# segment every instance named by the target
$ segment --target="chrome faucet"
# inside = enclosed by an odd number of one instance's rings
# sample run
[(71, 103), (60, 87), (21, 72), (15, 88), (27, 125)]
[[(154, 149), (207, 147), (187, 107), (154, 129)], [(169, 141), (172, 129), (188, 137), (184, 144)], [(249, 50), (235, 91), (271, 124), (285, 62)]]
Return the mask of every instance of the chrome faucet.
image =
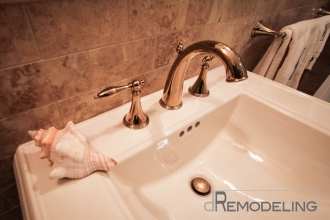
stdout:
[(179, 54), (172, 66), (167, 78), (163, 92), (163, 95), (159, 102), (161, 106), (166, 109), (173, 110), (178, 109), (182, 107), (182, 91), (184, 80), (184, 76), (187, 68), (189, 64), (194, 57), (198, 55), (205, 54), (212, 54), (221, 59), (224, 64), (226, 68), (226, 82), (235, 82), (247, 79), (248, 78), (246, 69), (241, 59), (237, 53), (233, 49), (226, 45), (220, 42), (214, 41), (201, 41), (191, 45), (184, 50), (181, 41), (178, 46), (177, 51)]
[(141, 105), (140, 96), (141, 92), (140, 91), (140, 87), (144, 84), (144, 80), (134, 80), (133, 82), (123, 86), (109, 87), (101, 91), (95, 96), (93, 97), (96, 99), (104, 97), (113, 97), (120, 93), (121, 92), (131, 88), (132, 92), (132, 102), (131, 107), (128, 114), (124, 115), (123, 122), (126, 127), (133, 129), (139, 129), (143, 128), (147, 126), (149, 122), (149, 120), (148, 116), (144, 113)]

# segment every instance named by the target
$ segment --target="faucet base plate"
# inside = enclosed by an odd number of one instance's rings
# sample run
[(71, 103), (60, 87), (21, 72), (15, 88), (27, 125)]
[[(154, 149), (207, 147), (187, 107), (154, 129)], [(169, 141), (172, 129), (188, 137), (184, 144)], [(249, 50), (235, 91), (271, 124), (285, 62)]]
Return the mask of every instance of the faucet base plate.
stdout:
[(168, 106), (168, 105), (164, 103), (162, 99), (160, 99), (159, 102), (161, 106), (167, 110), (177, 110), (181, 108), (182, 106), (182, 100), (179, 105), (175, 106)]
[(210, 93), (209, 90), (201, 92), (202, 91), (194, 91), (192, 87), (189, 87), (188, 92), (192, 95), (198, 97), (205, 97), (209, 96)]
[(144, 118), (145, 117), (143, 120), (137, 117), (132, 120), (132, 123), (129, 122), (127, 118), (127, 115), (124, 116), (123, 120), (123, 124), (127, 127), (134, 130), (141, 129), (145, 127), (149, 124), (149, 118), (148, 116), (144, 114)]

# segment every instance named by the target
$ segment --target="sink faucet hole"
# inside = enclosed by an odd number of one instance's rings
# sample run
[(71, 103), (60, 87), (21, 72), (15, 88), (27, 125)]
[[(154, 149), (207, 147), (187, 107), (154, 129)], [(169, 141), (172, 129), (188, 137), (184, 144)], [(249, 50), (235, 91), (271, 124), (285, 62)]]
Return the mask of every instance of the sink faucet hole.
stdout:
[(183, 131), (181, 131), (179, 135), (179, 137), (182, 137), (183, 136), (185, 132)]
[(197, 123), (196, 121), (195, 128), (197, 128), (200, 124), (199, 120)]
[(189, 126), (187, 130), (187, 132), (190, 132), (192, 130), (192, 126)]
[(191, 180), (190, 184), (191, 188), (197, 195), (204, 196), (208, 195), (211, 191), (211, 186), (210, 184), (205, 178), (201, 177), (195, 177)]

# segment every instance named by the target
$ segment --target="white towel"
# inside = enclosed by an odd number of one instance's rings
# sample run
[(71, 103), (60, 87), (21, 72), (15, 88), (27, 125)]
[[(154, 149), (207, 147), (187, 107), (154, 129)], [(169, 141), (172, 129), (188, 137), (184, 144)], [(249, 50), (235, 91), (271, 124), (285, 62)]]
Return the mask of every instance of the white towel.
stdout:
[(273, 81), (279, 68), (284, 59), (291, 40), (292, 31), (288, 29), (287, 30), (283, 30), (283, 32), (287, 35), (283, 38), (279, 37), (274, 39), (274, 40), (262, 58), (254, 69), (253, 72), (270, 79)]
[[(311, 70), (313, 66), (323, 49), (326, 43), (329, 36), (330, 30), (330, 22), (326, 22), (324, 30), (322, 34), (321, 39), (317, 44), (314, 51), (314, 55), (313, 55), (312, 59), (306, 69), (307, 69)], [(329, 17), (330, 19), (330, 16), (328, 16)]]
[[(320, 39), (324, 33), (327, 24), (330, 24), (330, 16), (325, 16), (320, 18), (303, 21), (284, 27), (281, 31), (286, 33), (285, 38), (276, 38), (254, 70), (253, 72), (271, 79), (293, 88), (297, 88), (299, 81), (304, 70), (307, 66), (311, 68), (323, 47), (325, 42), (320, 43)], [(323, 36), (323, 41), (326, 41), (326, 37), (330, 34), (326, 32), (326, 36)], [(313, 56), (314, 58), (311, 63), (310, 61)]]

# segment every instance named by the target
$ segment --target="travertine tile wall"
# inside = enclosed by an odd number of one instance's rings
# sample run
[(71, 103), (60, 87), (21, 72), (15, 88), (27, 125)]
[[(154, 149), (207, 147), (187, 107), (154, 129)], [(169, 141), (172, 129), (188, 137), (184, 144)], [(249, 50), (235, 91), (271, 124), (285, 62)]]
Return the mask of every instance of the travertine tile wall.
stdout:
[[(250, 32), (255, 22), (262, 19), (269, 28), (279, 30), (286, 25), (313, 17), (313, 10), (328, 2), (324, 0), (160, 0), (50, 0), (46, 1), (28, 0), (0, 0), (0, 157), (0, 186), (1, 192), (7, 192), (15, 183), (12, 166), (13, 156), (17, 147), (21, 144), (30, 140), (27, 134), (27, 130), (54, 126), (60, 129), (70, 120), (77, 123), (109, 110), (130, 101), (129, 92), (122, 94), (111, 100), (94, 100), (93, 96), (105, 86), (126, 84), (135, 77), (147, 80), (142, 92), (145, 95), (163, 88), (168, 71), (176, 56), (175, 47), (180, 40), (186, 45), (205, 39), (217, 40), (232, 46), (242, 57), (248, 69), (252, 70), (272, 41), (270, 37), (250, 38)], [(0, 194), (0, 213), (6, 215), (18, 205), (4, 193)], [(200, 59), (196, 59), (186, 77), (195, 76), (199, 71)], [(213, 61), (215, 66), (220, 63)]]

